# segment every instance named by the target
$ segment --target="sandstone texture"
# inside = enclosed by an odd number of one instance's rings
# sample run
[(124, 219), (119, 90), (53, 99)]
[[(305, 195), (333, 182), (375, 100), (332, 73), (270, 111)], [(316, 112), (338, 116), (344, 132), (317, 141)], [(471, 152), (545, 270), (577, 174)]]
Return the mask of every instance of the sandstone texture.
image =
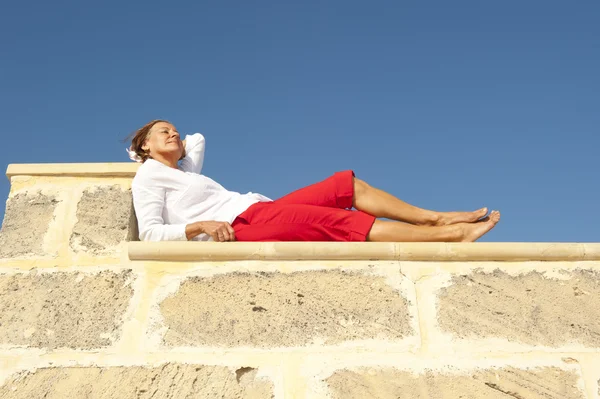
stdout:
[(100, 368), (96, 367), (82, 368), (43, 368), (31, 373), (22, 373), (11, 378), (0, 387), (0, 398), (23, 399), (39, 398), (50, 399), (79, 398), (94, 399), (181, 399), (204, 398), (267, 399), (273, 398), (271, 381), (256, 378), (257, 370), (249, 368), (241, 368), (235, 371), (222, 367), (195, 365), (167, 364), (160, 367), (120, 367)]
[(122, 241), (137, 240), (137, 225), (133, 208), (131, 190), (124, 190), (117, 186), (104, 186), (86, 190), (78, 204), (76, 213), (77, 221), (70, 239), (71, 248), (77, 252), (87, 252), (100, 255), (110, 252)]
[(580, 376), (575, 373), (551, 367), (526, 370), (509, 367), (502, 369), (491, 369), (477, 370), (469, 374), (445, 374), (430, 370), (422, 374), (418, 374), (392, 369), (362, 369), (354, 371), (344, 370), (338, 371), (326, 380), (332, 397), (336, 399), (363, 399), (367, 398), (390, 399), (511, 399), (581, 399), (586, 397), (577, 386)]
[(0, 258), (4, 258), (19, 257), (33, 255), (44, 255), (43, 244), (45, 235), (48, 230), (49, 224), (53, 220), (55, 208), (59, 202), (52, 196), (48, 196), (38, 193), (20, 193), (9, 199), (6, 204), (6, 211), (0, 234)]
[(387, 284), (384, 278), (361, 273), (336, 270), (288, 273), (235, 273), (220, 275), (209, 278), (191, 278), (183, 282), (178, 291), (160, 304), (160, 309), (168, 330), (164, 338), (165, 346), (247, 346), (264, 347), (299, 346), (313, 343), (336, 344), (341, 342), (374, 338), (395, 340), (411, 334), (408, 301), (396, 290)]
[(600, 272), (588, 270), (563, 271), (565, 280), (548, 278), (536, 271), (518, 276), (512, 276), (500, 270), (490, 273), (476, 272), (471, 274), (453, 277), (452, 285), (441, 290), (438, 299), (438, 320), (441, 329), (462, 338), (502, 338), (523, 344), (556, 347), (571, 344), (578, 344), (596, 348), (600, 347)]
[(105, 271), (97, 274), (85, 274), (73, 272), (32, 273), (9, 275), (0, 275), (0, 344), (46, 348), (50, 349), (63, 348), (91, 349), (108, 346), (120, 336), (121, 320), (126, 310), (133, 292), (128, 282), (131, 276), (130, 270), (117, 274)]

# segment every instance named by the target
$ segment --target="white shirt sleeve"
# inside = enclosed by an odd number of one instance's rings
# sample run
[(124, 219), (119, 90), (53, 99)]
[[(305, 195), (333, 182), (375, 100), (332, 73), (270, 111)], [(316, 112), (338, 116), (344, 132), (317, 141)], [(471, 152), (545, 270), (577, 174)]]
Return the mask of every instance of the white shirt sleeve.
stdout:
[(154, 185), (142, 186), (136, 184), (132, 186), (132, 193), (136, 215), (138, 221), (139, 237), (141, 241), (187, 241), (187, 237), (185, 232), (186, 224), (165, 224), (162, 216), (163, 208), (165, 205), (165, 193), (163, 188)]
[(203, 166), (205, 147), (205, 137), (200, 133), (190, 135), (186, 135), (185, 139), (186, 143), (185, 150), (187, 155), (182, 159), (180, 167), (182, 171), (200, 174)]

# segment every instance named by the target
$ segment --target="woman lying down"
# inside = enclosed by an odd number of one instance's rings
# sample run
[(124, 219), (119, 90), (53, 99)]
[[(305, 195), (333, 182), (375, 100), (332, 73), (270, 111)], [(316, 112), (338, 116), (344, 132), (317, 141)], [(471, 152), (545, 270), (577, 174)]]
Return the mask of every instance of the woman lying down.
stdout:
[[(186, 240), (207, 241), (356, 241), (429, 242), (473, 242), (492, 229), (500, 220), (500, 213), (494, 210), (487, 216), (487, 207), (470, 212), (436, 212), (415, 207), (357, 178), (351, 170), (338, 172), (320, 182), (297, 190), (276, 200), (272, 200), (260, 194), (250, 192), (246, 194), (230, 191), (201, 173), (204, 158), (205, 138), (199, 133), (188, 135), (182, 140), (175, 126), (165, 120), (153, 120), (135, 132), (129, 151), (130, 159), (142, 163), (132, 182), (133, 202), (139, 226), (140, 239), (144, 241)], [(384, 221), (376, 218), (387, 218), (395, 221)]]

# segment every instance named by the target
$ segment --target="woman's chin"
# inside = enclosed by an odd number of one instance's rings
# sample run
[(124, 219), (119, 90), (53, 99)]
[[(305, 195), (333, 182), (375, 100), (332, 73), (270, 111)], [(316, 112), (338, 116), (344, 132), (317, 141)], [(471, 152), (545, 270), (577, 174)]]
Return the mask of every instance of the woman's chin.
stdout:
[(177, 143), (167, 143), (164, 148), (164, 152), (171, 153), (171, 154), (176, 153), (183, 152), (183, 146)]

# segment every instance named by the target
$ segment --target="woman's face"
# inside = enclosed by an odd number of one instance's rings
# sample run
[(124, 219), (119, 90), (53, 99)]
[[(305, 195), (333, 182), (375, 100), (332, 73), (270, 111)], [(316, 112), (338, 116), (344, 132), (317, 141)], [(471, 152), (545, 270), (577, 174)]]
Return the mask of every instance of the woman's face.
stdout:
[(151, 129), (145, 143), (142, 147), (143, 149), (148, 151), (153, 158), (158, 157), (179, 159), (182, 155), (184, 150), (183, 145), (178, 132), (172, 124), (165, 122), (158, 122)]

